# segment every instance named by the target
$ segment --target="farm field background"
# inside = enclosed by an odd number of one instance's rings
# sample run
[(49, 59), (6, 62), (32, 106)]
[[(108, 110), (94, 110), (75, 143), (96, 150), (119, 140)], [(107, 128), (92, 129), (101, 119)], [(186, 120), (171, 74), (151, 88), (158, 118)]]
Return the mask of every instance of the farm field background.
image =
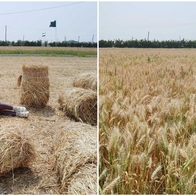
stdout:
[(196, 188), (196, 110), (196, 49), (123, 49), (109, 48), (107, 49), (100, 49), (99, 78), (100, 103), (99, 120), (99, 157), (99, 190), (100, 194), (196, 194)]
[(56, 172), (53, 169), (53, 162), (52, 158), (57, 141), (56, 140), (56, 136), (60, 131), (75, 130), (73, 131), (89, 129), (96, 130), (91, 134), (97, 135), (96, 126), (92, 126), (87, 124), (70, 120), (63, 112), (58, 109), (59, 107), (58, 99), (60, 94), (68, 88), (73, 88), (72, 84), (74, 77), (81, 73), (90, 72), (96, 72), (97, 68), (97, 59), (94, 57), (65, 57), (33, 56), (2, 56), (0, 64), (0, 87), (1, 91), (0, 96), (0, 101), (13, 105), (19, 105), (19, 88), (17, 85), (18, 76), (22, 74), (22, 65), (41, 65), (48, 66), (49, 70), (50, 92), (50, 98), (46, 107), (41, 109), (27, 108), (29, 110), (30, 114), (27, 119), (16, 117), (0, 116), (0, 128), (8, 132), (10, 130), (20, 130), (24, 132), (25, 137), (30, 138), (36, 150), (36, 160), (30, 164), (29, 168), (19, 168), (12, 171), (3, 176), (0, 177), (0, 194), (60, 194), (60, 186)]
[(74, 56), (85, 57), (89, 56), (96, 57), (97, 53), (97, 49), (95, 48), (86, 48), (80, 47), (82, 48), (74, 47), (35, 47), (19, 46), (9, 47), (2, 46), (4, 47), (0, 47), (0, 55), (5, 55), (9, 54), (14, 55), (34, 55), (47, 56), (45, 55), (54, 56), (64, 56), (62, 55), (69, 56)]

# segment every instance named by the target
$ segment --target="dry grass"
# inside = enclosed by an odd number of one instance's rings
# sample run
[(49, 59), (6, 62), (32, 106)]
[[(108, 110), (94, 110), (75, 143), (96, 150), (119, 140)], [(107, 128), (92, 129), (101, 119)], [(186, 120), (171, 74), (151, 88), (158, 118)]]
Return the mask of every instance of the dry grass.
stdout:
[(57, 140), (55, 152), (55, 169), (59, 175), (59, 177), (61, 184), (61, 194), (96, 194), (97, 190), (97, 173), (96, 169), (97, 159), (97, 146), (96, 142), (97, 134), (97, 128), (86, 124), (77, 123), (77, 125), (73, 127), (65, 127), (63, 131), (57, 136)]
[(66, 89), (66, 90), (63, 95), (60, 95), (58, 101), (60, 105), (60, 109), (62, 109), (66, 114), (67, 115), (74, 118), (79, 121), (86, 123), (88, 123), (92, 125), (96, 125), (97, 123), (97, 93), (94, 91), (81, 88), (69, 88), (71, 89)]
[(100, 115), (100, 161), (99, 165), (100, 171), (100, 193), (116, 194), (196, 194), (196, 164), (195, 147), (196, 137), (195, 133), (196, 125), (196, 118), (195, 114), (196, 110), (196, 83), (195, 50), (189, 49), (100, 49)]
[(91, 89), (92, 90), (97, 91), (97, 76), (96, 72), (94, 73), (83, 73), (75, 77), (75, 79), (73, 81), (73, 86), (76, 87), (87, 89)]
[[(47, 66), (29, 65), (28, 66), (24, 65), (23, 65), (22, 69), (23, 73), (21, 81), (20, 90), (20, 102), (22, 105), (39, 108), (45, 107), (49, 100), (50, 91), (49, 90), (49, 83), (48, 72), (48, 68)], [(20, 81), (20, 79), (17, 80)]]
[(0, 129), (10, 126), (6, 131), (7, 132), (13, 129), (13, 130), (17, 131), (18, 129), (25, 133), (26, 137), (31, 139), (36, 151), (36, 161), (31, 162), (27, 168), (18, 168), (0, 177), (0, 194), (32, 194), (36, 195), (49, 194), (60, 194), (60, 184), (58, 180), (59, 177), (53, 169), (54, 165), (51, 156), (54, 152), (56, 140), (56, 135), (67, 127), (76, 127), (83, 130), (82, 123), (80, 123), (80, 127), (76, 122), (71, 121), (65, 116), (63, 112), (58, 109), (59, 105), (57, 101), (60, 93), (64, 89), (72, 87), (72, 81), (76, 74), (88, 71), (96, 71), (96, 58), (63, 57), (40, 57), (34, 56), (30, 57), (13, 57), (11, 56), (7, 57), (5, 56), (1, 58), (0, 67), (1, 71), (0, 78), (0, 87), (1, 91), (0, 98), (1, 102), (8, 103), (12, 105), (19, 105), (20, 98), (18, 93), (19, 89), (16, 84), (19, 75), (21, 75), (22, 65), (31, 63), (38, 65), (48, 66), (49, 70), (50, 88), (50, 98), (46, 107), (39, 109), (37, 108), (27, 107), (30, 113), (28, 119), (14, 117), (0, 116)]

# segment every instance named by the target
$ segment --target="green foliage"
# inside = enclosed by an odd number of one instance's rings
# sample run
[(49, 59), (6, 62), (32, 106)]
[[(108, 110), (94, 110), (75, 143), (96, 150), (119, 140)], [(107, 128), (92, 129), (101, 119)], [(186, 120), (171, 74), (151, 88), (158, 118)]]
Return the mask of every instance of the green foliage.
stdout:
[(15, 42), (16, 41), (4, 41), (0, 40), (0, 46), (40, 46), (45, 45), (43, 46), (60, 47), (80, 47), (91, 48), (95, 48), (97, 47), (97, 43), (95, 42), (84, 42), (70, 41), (64, 42), (66, 41), (60, 42), (53, 42), (49, 43), (46, 41), (42, 43), (42, 41), (41, 40), (33, 41), (23, 40), (25, 41), (19, 40)]
[(63, 48), (63, 47), (56, 49), (52, 47), (29, 47), (23, 46), (25, 47), (0, 47), (0, 55), (33, 55), (48, 56), (46, 55), (53, 56), (76, 56), (80, 57), (95, 56), (97, 55), (97, 53), (96, 49), (88, 49), (88, 50), (85, 48), (75, 48), (71, 49), (67, 48)]
[(159, 41), (157, 40), (149, 41), (145, 39), (137, 40), (138, 39), (132, 40), (128, 40), (124, 41), (119, 39), (113, 41), (111, 40), (105, 41), (107, 40), (100, 40), (99, 42), (99, 46), (100, 48), (107, 47), (127, 48), (196, 48), (196, 40), (184, 40), (184, 39), (180, 41), (173, 40)]

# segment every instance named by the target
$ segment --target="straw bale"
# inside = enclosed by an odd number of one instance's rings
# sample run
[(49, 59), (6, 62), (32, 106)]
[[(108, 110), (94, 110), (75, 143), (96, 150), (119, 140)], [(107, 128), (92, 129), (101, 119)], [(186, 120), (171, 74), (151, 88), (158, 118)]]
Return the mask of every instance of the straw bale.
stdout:
[(35, 156), (35, 152), (34, 148), (27, 138), (25, 136), (23, 132), (15, 129), (11, 129), (7, 130), (1, 129), (0, 132), (0, 176), (1, 176), (10, 171), (11, 171), (16, 168), (21, 167), (27, 167), (30, 162), (34, 160)]
[(47, 66), (36, 66), (38, 65), (27, 66), (23, 65), (22, 70), (23, 70), (22, 81), (20, 91), (20, 103), (24, 105), (33, 107), (38, 108), (46, 106), (46, 105), (49, 100), (49, 93), (50, 95), (49, 88), (48, 68)]
[(78, 173), (74, 174), (70, 182), (70, 186), (68, 188), (68, 194), (73, 195), (71, 194), (78, 195), (91, 195), (96, 194), (95, 190), (97, 189), (97, 166), (94, 164), (86, 164), (85, 166), (81, 168), (81, 169)]
[(78, 87), (86, 89), (90, 89), (96, 91), (97, 91), (97, 74), (95, 73), (83, 73), (81, 74), (76, 77), (75, 78), (73, 81), (73, 85), (74, 87)]
[[(71, 127), (69, 126), (65, 127), (60, 133), (57, 138), (55, 153), (55, 170), (59, 178), (61, 185), (61, 193), (65, 194), (75, 194), (75, 192), (79, 193), (83, 193), (96, 194), (97, 190), (96, 177), (97, 179), (97, 172), (95, 168), (97, 163), (97, 131), (96, 127), (87, 124), (81, 123), (75, 123), (76, 125)], [(89, 170), (88, 171), (85, 176), (85, 170)], [(81, 184), (78, 186), (77, 184)]]
[(64, 94), (64, 95), (59, 96), (59, 97), (58, 101), (60, 105), (60, 109), (62, 109), (68, 116), (73, 117), (77, 120), (83, 122), (93, 125), (96, 125), (97, 123), (97, 95), (94, 91), (81, 88), (73, 88), (71, 89), (67, 89)]

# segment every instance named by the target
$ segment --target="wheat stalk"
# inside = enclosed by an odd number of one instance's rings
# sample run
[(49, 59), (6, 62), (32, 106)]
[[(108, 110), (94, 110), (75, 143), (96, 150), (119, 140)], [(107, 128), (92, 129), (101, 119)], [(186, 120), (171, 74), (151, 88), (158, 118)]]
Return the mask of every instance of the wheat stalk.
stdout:
[(117, 177), (111, 182), (103, 189), (103, 194), (105, 194), (111, 192), (114, 188), (115, 187), (119, 185), (120, 181), (120, 176)]

